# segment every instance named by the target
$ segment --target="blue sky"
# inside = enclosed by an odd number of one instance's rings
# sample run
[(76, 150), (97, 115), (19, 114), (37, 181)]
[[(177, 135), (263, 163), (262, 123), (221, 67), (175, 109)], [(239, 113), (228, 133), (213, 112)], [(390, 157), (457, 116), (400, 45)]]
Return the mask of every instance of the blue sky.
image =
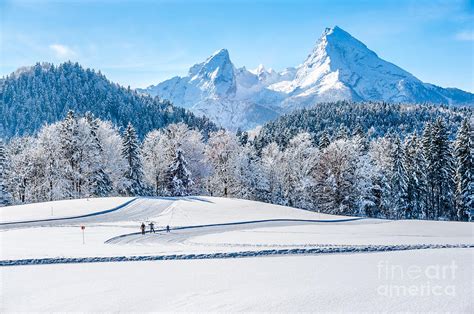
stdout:
[(400, 66), (424, 81), (447, 87), (455, 87), (474, 92), (474, 0), (420, 1), (302, 1), (295, 0), (213, 1), (89, 1), (14, 1), (0, 0), (1, 53), (0, 58), (0, 76), (7, 75), (19, 67), (42, 61), (58, 63), (68, 60), (77, 61), (84, 66), (100, 70), (111, 80), (126, 86), (143, 87), (177, 75), (184, 75), (192, 64), (201, 62), (215, 50), (227, 48), (235, 65), (253, 68), (262, 63), (277, 70), (302, 63), (326, 26), (338, 25), (363, 42), (381, 57)]

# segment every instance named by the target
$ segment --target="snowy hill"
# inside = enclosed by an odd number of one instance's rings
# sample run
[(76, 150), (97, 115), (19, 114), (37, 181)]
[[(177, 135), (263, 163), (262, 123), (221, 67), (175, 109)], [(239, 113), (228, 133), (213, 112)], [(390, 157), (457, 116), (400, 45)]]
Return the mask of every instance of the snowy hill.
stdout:
[[(251, 310), (266, 311), (339, 311), (358, 310), (366, 312), (390, 309), (403, 312), (415, 309), (421, 312), (443, 311), (472, 312), (472, 296), (471, 277), (473, 223), (403, 220), (396, 221), (327, 215), (288, 207), (236, 199), (196, 196), (177, 198), (106, 198), (73, 200), (14, 206), (0, 208), (0, 228), (2, 248), (0, 252), (0, 275), (2, 279), (2, 301), (0, 307), (2, 313), (25, 311), (79, 311), (90, 312), (173, 311), (230, 312)], [(416, 264), (426, 270), (434, 265), (448, 266), (456, 264), (455, 277), (434, 278), (421, 275), (417, 278), (381, 277), (380, 268), (384, 271), (393, 265), (404, 270)], [(422, 298), (409, 295), (385, 296), (378, 287), (393, 284), (408, 286), (453, 286), (456, 290), (456, 299), (448, 294), (429, 294)], [(155, 222), (156, 233), (140, 234), (140, 223)], [(162, 229), (167, 225), (171, 225), (171, 233)], [(156, 303), (156, 295), (160, 295), (160, 304)]]
[[(192, 253), (213, 254), (217, 252), (236, 252), (242, 250), (258, 251), (263, 247), (270, 249), (299, 247), (303, 248), (336, 245), (365, 245), (377, 250), (380, 245), (447, 245), (461, 245), (472, 244), (473, 225), (468, 223), (409, 220), (394, 221), (324, 214), (295, 208), (239, 199), (197, 196), (173, 198), (98, 198), (58, 201), (24, 205), (0, 207), (0, 227), (3, 246), (0, 259), (42, 258), (135, 255), (151, 255), (169, 253), (187, 254)], [(158, 233), (142, 235), (138, 232), (140, 223), (154, 221)], [(69, 237), (80, 235), (79, 225), (86, 225), (88, 246), (83, 247), (81, 242)], [(170, 234), (163, 233), (163, 229), (168, 224), (172, 229)], [(45, 247), (39, 243), (49, 243)]]
[(313, 50), (302, 64), (295, 68), (288, 68), (281, 72), (265, 69), (262, 65), (251, 72), (244, 67), (236, 68), (231, 61), (227, 50), (223, 49), (215, 53), (204, 62), (193, 66), (186, 77), (176, 77), (139, 91), (171, 100), (175, 105), (188, 108), (198, 114), (204, 114), (221, 125), (231, 129), (242, 128), (252, 128), (281, 114), (297, 108), (308, 107), (320, 102), (343, 100), (364, 101), (409, 102), (413, 103), (428, 102), (437, 104), (470, 105), (474, 104), (474, 94), (451, 88), (446, 89), (421, 81), (408, 72), (380, 58), (361, 42), (339, 27), (327, 28), (317, 42)]

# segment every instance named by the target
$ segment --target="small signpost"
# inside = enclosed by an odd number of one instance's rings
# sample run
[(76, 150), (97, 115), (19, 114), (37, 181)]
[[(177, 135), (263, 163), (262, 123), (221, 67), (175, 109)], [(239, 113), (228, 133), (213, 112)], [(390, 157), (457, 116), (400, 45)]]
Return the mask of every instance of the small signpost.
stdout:
[(84, 236), (85, 231), (85, 227), (83, 224), (81, 227), (83, 239), (83, 244), (85, 244), (85, 234)]

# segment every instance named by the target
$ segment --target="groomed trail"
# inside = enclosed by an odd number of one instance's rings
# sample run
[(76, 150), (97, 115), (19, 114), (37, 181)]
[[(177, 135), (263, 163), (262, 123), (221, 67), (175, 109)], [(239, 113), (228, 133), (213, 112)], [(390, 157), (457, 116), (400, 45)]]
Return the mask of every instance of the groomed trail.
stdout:
[[(163, 198), (143, 198), (132, 199), (110, 209), (86, 212), (85, 214), (67, 217), (19, 221), (9, 221), (0, 223), (0, 232), (23, 232), (11, 229), (35, 228), (39, 231), (46, 230), (63, 230), (56, 227), (74, 229), (79, 225), (85, 224), (90, 232), (100, 232), (95, 243), (103, 245), (99, 251), (83, 251), (84, 247), (74, 247), (78, 251), (63, 249), (70, 245), (67, 239), (62, 242), (50, 242), (57, 239), (45, 238), (44, 244), (58, 243), (59, 249), (48, 255), (8, 255), (0, 261), (0, 266), (113, 262), (206, 259), (218, 259), (294, 255), (340, 254), (455, 248), (473, 248), (474, 244), (464, 241), (453, 241), (445, 243), (441, 241), (404, 243), (400, 242), (378, 243), (372, 240), (365, 243), (349, 243), (351, 235), (345, 228), (355, 228), (367, 237), (388, 236), (392, 234), (378, 234), (376, 230), (391, 228), (395, 237), (433, 237), (428, 231), (420, 234), (404, 229), (409, 225), (404, 225), (403, 232), (392, 226), (393, 221), (355, 217), (333, 216), (286, 207), (250, 201), (205, 197)], [(237, 243), (221, 243), (193, 242), (193, 238), (236, 231), (246, 231), (262, 228), (296, 227), (300, 228), (305, 225), (319, 225), (333, 228), (344, 227), (343, 233), (349, 237), (341, 243), (327, 244), (332, 238), (317, 242), (295, 242), (285, 243), (276, 241), (271, 244), (259, 243), (254, 237), (251, 244), (245, 244), (239, 236)], [(148, 232), (144, 235), (138, 232), (120, 234), (131, 228), (137, 228), (144, 221), (157, 221), (161, 223), (156, 229), (157, 233)], [(111, 252), (108, 248), (121, 247), (120, 251)], [(171, 224), (171, 232), (167, 232), (164, 228), (167, 224)], [(10, 238), (18, 245), (18, 236)], [(206, 244), (213, 247), (209, 250), (205, 248)], [(63, 238), (64, 233), (55, 233)], [(23, 241), (31, 241), (26, 236)], [(140, 248), (137, 252), (130, 249)], [(75, 252), (80, 252), (81, 256), (77, 256)], [(426, 227), (426, 222), (420, 222)], [(443, 222), (435, 223), (439, 226)], [(249, 250), (248, 245), (254, 249)], [(378, 229), (372, 229), (378, 225)]]
[(166, 233), (166, 237), (161, 235), (160, 232), (166, 232), (166, 229), (157, 229), (155, 234), (148, 231), (143, 235), (139, 232), (129, 233), (117, 236), (107, 240), (105, 243), (110, 244), (154, 243), (182, 243), (189, 238), (194, 236), (220, 233), (230, 231), (247, 230), (255, 228), (291, 226), (306, 224), (337, 223), (339, 224), (353, 222), (364, 220), (364, 218), (356, 218), (339, 219), (325, 220), (295, 219), (271, 219), (247, 221), (243, 221), (215, 224), (197, 225), (183, 226), (171, 228), (172, 232)]

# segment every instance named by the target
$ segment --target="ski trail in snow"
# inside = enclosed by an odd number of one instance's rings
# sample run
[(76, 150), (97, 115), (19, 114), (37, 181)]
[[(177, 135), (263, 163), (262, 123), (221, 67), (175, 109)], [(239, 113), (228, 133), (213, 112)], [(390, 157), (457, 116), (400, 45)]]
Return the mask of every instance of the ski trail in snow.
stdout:
[(359, 221), (364, 221), (366, 218), (348, 218), (346, 219), (320, 220), (298, 219), (273, 219), (246, 221), (199, 225), (183, 226), (171, 228), (171, 232), (164, 235), (160, 234), (160, 232), (165, 232), (165, 229), (156, 229), (157, 233), (152, 234), (148, 232), (145, 236), (138, 232), (130, 233), (117, 236), (107, 240), (105, 243), (110, 244), (148, 243), (178, 243), (183, 242), (189, 238), (194, 236), (226, 232), (228, 231), (245, 230), (256, 228), (290, 226), (303, 224), (336, 223), (340, 224), (345, 223), (356, 223)]
[(37, 265), (58, 264), (89, 263), (118, 262), (145, 261), (176, 260), (191, 260), (214, 259), (257, 257), (296, 255), (344, 254), (353, 253), (366, 253), (413, 250), (430, 249), (467, 248), (474, 248), (474, 244), (461, 244), (453, 245), (447, 244), (443, 245), (429, 244), (421, 245), (370, 245), (348, 246), (306, 248), (280, 249), (253, 251), (228, 252), (218, 253), (196, 254), (160, 255), (130, 256), (98, 257), (54, 258), (24, 259), (12, 260), (0, 260), (0, 267), (11, 266)]

